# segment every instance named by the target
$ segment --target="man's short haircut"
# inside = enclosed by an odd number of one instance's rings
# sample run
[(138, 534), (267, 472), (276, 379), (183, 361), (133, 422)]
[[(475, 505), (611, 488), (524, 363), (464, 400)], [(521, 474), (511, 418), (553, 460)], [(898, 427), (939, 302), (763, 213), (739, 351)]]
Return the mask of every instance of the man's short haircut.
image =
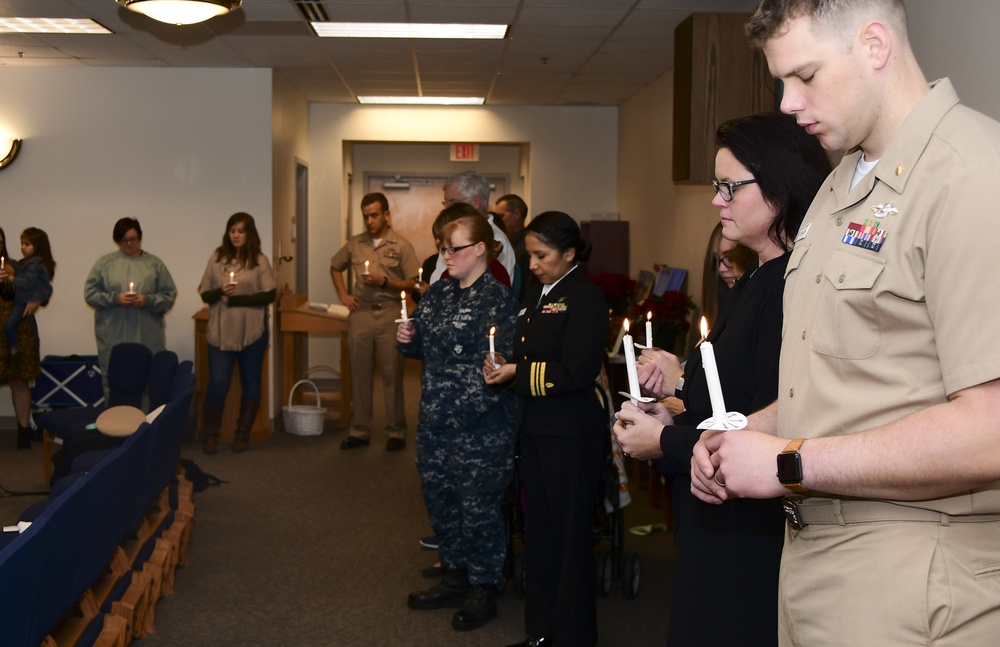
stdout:
[(522, 217), (522, 222), (527, 218), (528, 212), (528, 207), (524, 200), (519, 196), (515, 194), (507, 194), (497, 199), (496, 202), (498, 205), (503, 202), (507, 202), (520, 212)]
[(361, 201), (361, 209), (371, 204), (376, 203), (380, 205), (382, 213), (389, 210), (389, 204), (385, 195), (380, 192), (374, 192), (365, 195)]
[(474, 171), (469, 170), (452, 176), (445, 182), (444, 187), (446, 191), (449, 186), (454, 186), (465, 202), (471, 203), (474, 198), (478, 196), (480, 199), (480, 208), (483, 214), (489, 207), (490, 186), (486, 178)]
[(768, 41), (784, 33), (789, 21), (802, 17), (809, 17), (817, 29), (847, 39), (853, 39), (858, 23), (868, 20), (882, 20), (904, 41), (908, 39), (905, 8), (902, 0), (761, 0), (757, 10), (745, 27), (747, 36), (752, 46), (759, 49), (764, 47)]

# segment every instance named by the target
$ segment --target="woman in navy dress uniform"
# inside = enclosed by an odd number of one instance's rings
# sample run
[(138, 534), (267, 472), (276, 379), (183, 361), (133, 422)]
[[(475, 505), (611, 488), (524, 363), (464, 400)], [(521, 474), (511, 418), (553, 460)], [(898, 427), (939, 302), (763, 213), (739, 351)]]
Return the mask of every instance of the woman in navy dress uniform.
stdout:
[(593, 568), (592, 518), (600, 487), (609, 436), (606, 418), (595, 394), (594, 383), (601, 370), (609, 328), (609, 317), (605, 297), (577, 265), (590, 256), (590, 244), (582, 240), (576, 222), (564, 212), (547, 212), (535, 217), (527, 227), (526, 246), (530, 258), (529, 268), (540, 281), (529, 290), (518, 314), (513, 350), (514, 357), (496, 369), (488, 364), (484, 368), (486, 383), (495, 384), (511, 381), (518, 398), (517, 426), (520, 436), (520, 467), (525, 493), (526, 579), (525, 625), (529, 638), (517, 646), (554, 646), (589, 647), (597, 644), (596, 595)]

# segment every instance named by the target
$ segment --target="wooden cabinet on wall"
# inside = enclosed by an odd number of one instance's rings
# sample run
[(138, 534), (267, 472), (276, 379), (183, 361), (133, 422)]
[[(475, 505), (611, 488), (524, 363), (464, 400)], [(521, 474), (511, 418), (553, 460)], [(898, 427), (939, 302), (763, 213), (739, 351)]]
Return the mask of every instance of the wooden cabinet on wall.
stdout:
[(710, 182), (714, 177), (715, 133), (719, 125), (727, 120), (777, 108), (774, 83), (762, 53), (751, 48), (745, 36), (744, 25), (751, 18), (749, 14), (694, 13), (675, 28), (674, 108), (673, 117), (673, 180), (678, 183), (694, 184)]

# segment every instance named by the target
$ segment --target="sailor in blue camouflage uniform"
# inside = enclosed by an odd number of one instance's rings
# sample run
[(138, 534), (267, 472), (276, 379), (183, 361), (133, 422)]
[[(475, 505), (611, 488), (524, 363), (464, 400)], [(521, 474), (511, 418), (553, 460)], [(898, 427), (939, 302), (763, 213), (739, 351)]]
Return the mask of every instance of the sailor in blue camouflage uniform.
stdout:
[(494, 344), (497, 355), (511, 357), (517, 307), (510, 293), (487, 269), (499, 246), (486, 219), (468, 205), (460, 204), (447, 208), (472, 211), (444, 227), (442, 253), (447, 262), (449, 277), (435, 282), (421, 300), (410, 323), (400, 324), (397, 334), (398, 347), (404, 356), (424, 360), (423, 385), (416, 442), (417, 466), (421, 476), (424, 499), (434, 531), (440, 538), (439, 552), (444, 572), (443, 580), (429, 590), (410, 593), (408, 605), (415, 610), (462, 606), (451, 619), (455, 630), (476, 629), (496, 616), (495, 587), (505, 579), (502, 572), (506, 554), (506, 536), (500, 504), (512, 475), (515, 450), (514, 418), (517, 400), (510, 389), (486, 385), (482, 374), (483, 359), (489, 355), (490, 328), (495, 328)]

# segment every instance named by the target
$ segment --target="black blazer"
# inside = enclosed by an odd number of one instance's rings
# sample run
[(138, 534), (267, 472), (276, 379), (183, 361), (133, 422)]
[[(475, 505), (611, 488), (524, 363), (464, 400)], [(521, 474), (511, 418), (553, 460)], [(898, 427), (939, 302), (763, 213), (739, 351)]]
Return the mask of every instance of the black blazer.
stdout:
[(534, 436), (578, 436), (608, 433), (608, 425), (594, 390), (594, 382), (601, 372), (609, 330), (609, 315), (605, 297), (598, 287), (588, 280), (580, 267), (572, 270), (539, 302), (543, 285), (535, 284), (529, 289), (518, 316), (513, 349), (517, 367), (514, 387), (518, 397), (517, 427), (521, 434)]

